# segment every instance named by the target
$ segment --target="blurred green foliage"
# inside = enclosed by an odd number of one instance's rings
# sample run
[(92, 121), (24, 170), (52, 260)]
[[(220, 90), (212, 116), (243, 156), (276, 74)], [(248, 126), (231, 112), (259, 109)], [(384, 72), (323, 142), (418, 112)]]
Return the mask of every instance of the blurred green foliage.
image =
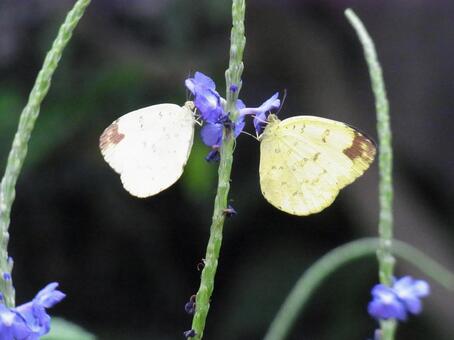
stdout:
[(183, 188), (184, 194), (187, 195), (187, 199), (202, 202), (209, 197), (211, 197), (211, 193), (215, 187), (217, 179), (217, 167), (211, 163), (200, 161), (202, 159), (208, 154), (209, 150), (201, 141), (197, 133), (196, 133), (193, 147), (187, 164), (184, 171), (181, 181)]
[(95, 340), (96, 338), (95, 336), (89, 333), (79, 326), (73, 323), (61, 318), (54, 317), (52, 320), (51, 329), (50, 333), (46, 335), (41, 338), (43, 340)]

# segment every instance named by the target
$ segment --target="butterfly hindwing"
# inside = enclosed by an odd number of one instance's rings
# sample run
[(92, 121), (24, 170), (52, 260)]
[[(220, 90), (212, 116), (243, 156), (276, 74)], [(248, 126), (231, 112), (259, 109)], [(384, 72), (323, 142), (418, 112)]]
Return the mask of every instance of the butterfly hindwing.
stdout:
[(172, 104), (159, 104), (136, 110), (122, 116), (111, 124), (103, 133), (100, 138), (100, 149), (105, 160), (121, 177), (124, 188), (133, 195), (139, 197), (148, 197), (156, 194), (172, 185), (181, 175), (188, 158), (193, 143), (194, 127), (194, 121), (193, 114), (189, 107)]
[(284, 211), (296, 215), (307, 215), (321, 211), (333, 202), (340, 189), (351, 183), (367, 169), (375, 157), (375, 147), (372, 141), (353, 128), (343, 123), (323, 118), (311, 116), (297, 116), (281, 121), (272, 117), (261, 138), (260, 175), (260, 182), (263, 195), (271, 204)]

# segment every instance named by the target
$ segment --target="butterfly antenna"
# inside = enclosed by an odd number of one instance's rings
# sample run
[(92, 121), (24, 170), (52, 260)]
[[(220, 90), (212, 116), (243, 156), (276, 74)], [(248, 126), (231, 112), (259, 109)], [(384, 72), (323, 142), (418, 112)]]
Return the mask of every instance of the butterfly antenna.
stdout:
[[(186, 86), (185, 86), (186, 92), (185, 90), (186, 94), (185, 92), (186, 96), (186, 101), (190, 101), (191, 99), (191, 95), (192, 95), (189, 90), (189, 89), (186, 88)], [(190, 75), (189, 73), (188, 78)]]
[(254, 136), (254, 135), (245, 131), (240, 132), (243, 134), (245, 134), (249, 136), (258, 141), (259, 141), (258, 136)]
[(190, 101), (191, 100), (190, 96), (191, 96), (190, 92), (187, 88), (185, 92), (186, 96), (186, 101)]
[(277, 109), (276, 115), (278, 115), (283, 107), (284, 104), (287, 96), (287, 89), (284, 89), (283, 92), (283, 97), (281, 102), (281, 106), (280, 104), (278, 111)]
[[(189, 101), (190, 100), (192, 95), (189, 90), (185, 87), (186, 89), (186, 101)], [(194, 72), (190, 71), (189, 71), (187, 75), (187, 78), (186, 79), (190, 78), (192, 73)]]
[[(261, 119), (258, 117), (254, 115), (255, 120), (256, 119), (264, 124), (269, 124), (269, 121)], [(259, 141), (260, 139), (261, 134), (259, 135), (256, 131), (256, 137), (254, 137), (255, 139)]]
[[(202, 122), (198, 119), (200, 119), (200, 113), (199, 115), (198, 110), (195, 106), (194, 100), (190, 97), (192, 97), (192, 93), (186, 87), (186, 101), (190, 101), (193, 102), (194, 108), (193, 113), (195, 118), (195, 122), (200, 126), (202, 126)], [(189, 73), (188, 71), (187, 77), (186, 79), (190, 78), (192, 73), (193, 73), (191, 70)]]

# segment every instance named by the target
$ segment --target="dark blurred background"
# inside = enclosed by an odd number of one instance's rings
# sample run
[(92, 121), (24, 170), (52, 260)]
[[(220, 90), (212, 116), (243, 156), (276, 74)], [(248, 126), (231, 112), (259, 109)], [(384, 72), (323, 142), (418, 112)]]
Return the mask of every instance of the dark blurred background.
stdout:
[[(27, 161), (19, 181), (12, 215), (10, 252), (15, 260), (14, 275), (18, 304), (31, 299), (47, 282), (58, 281), (69, 297), (52, 312), (79, 323), (103, 339), (182, 339), (182, 332), (190, 328), (191, 317), (184, 313), (184, 304), (198, 288), (200, 272), (196, 268), (205, 253), (216, 185), (216, 165), (203, 161), (208, 150), (197, 140), (184, 174), (177, 184), (154, 198), (138, 200), (123, 190), (118, 176), (104, 162), (98, 150), (98, 138), (105, 127), (122, 114), (141, 107), (166, 102), (183, 104), (187, 97), (183, 80), (197, 69), (213, 77), (223, 94), (231, 24), (230, 1), (136, 0), (93, 0), (64, 54), (31, 139)], [(365, 23), (376, 44), (384, 73), (391, 106), (395, 163), (395, 237), (414, 245), (453, 270), (454, 176), (453, 132), (454, 124), (454, 3), (450, 1), (399, 0), (247, 1), (245, 67), (241, 97), (250, 106), (258, 105), (276, 91), (287, 89), (288, 94), (281, 116), (312, 114), (347, 122), (376, 137), (374, 105), (367, 69), (358, 40), (342, 13), (350, 5)], [(377, 235), (377, 165), (341, 193), (333, 205), (318, 215), (303, 218), (287, 215), (270, 206), (260, 194), (258, 174), (259, 144), (247, 136), (240, 137), (236, 148), (230, 197), (239, 214), (226, 223), (224, 240), (205, 339), (260, 339), (295, 281), (315, 260), (334, 247), (354, 239)], [(0, 0), (0, 156), (3, 169), (21, 111), (48, 48), (73, 1), (65, 0)], [(299, 319), (289, 339), (367, 339), (377, 324), (365, 313), (371, 287), (377, 280), (377, 265), (373, 255), (340, 269), (321, 286)], [(454, 339), (454, 297), (432, 280), (433, 295), (425, 301), (425, 312), (399, 327), (398, 339)], [(428, 278), (411, 266), (399, 260), (396, 273)]]

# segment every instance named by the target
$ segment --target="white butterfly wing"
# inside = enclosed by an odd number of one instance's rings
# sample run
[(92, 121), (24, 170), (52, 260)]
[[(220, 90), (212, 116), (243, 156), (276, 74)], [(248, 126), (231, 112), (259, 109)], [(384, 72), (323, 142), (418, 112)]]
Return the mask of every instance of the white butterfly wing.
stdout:
[(121, 117), (112, 123), (103, 133), (100, 138), (100, 149), (105, 160), (121, 177), (124, 188), (133, 195), (139, 197), (146, 197), (154, 195), (169, 187), (178, 180), (182, 173), (192, 147), (194, 132), (194, 121), (193, 114), (189, 107), (172, 104), (158, 104), (133, 111)]

